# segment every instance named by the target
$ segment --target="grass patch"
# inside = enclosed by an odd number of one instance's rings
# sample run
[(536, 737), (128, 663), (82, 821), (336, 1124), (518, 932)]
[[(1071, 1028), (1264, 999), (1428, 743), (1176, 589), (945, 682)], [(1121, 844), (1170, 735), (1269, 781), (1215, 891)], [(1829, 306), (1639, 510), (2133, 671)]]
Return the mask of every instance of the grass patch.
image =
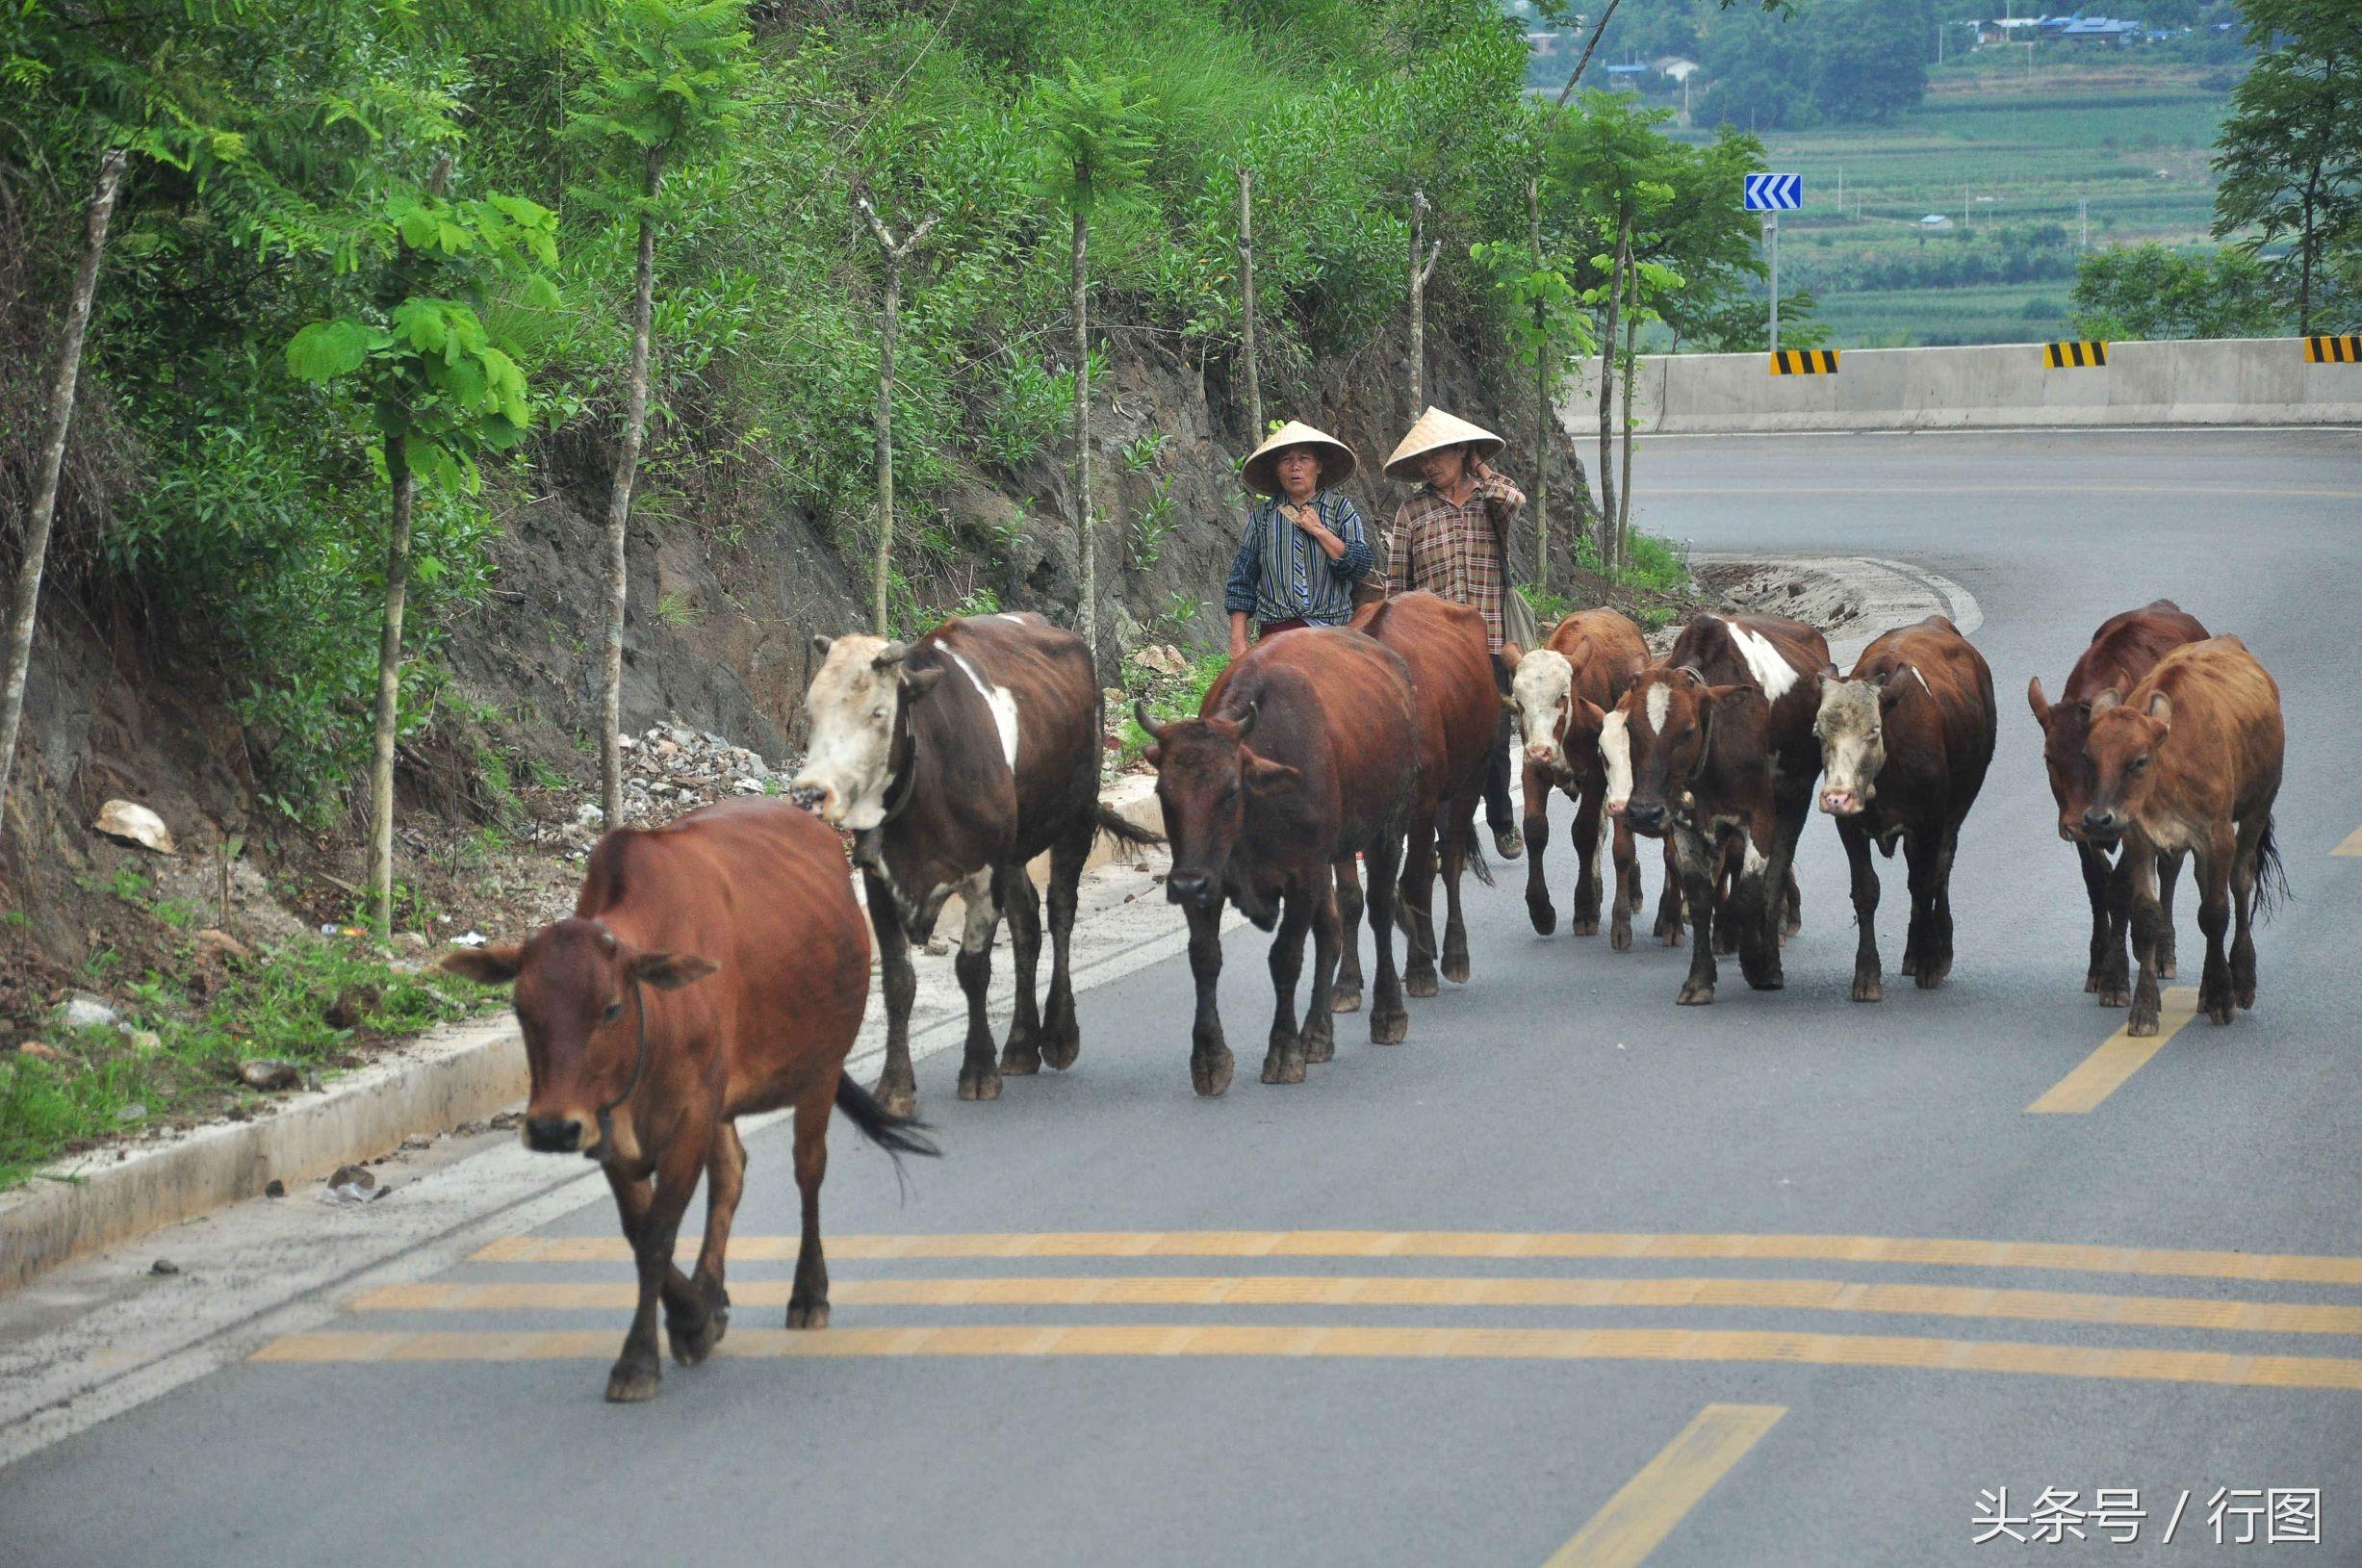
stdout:
[(154, 1034), (161, 1043), (145, 1049), (113, 1026), (52, 1034), (49, 1042), (66, 1058), (56, 1063), (16, 1052), (0, 1054), (0, 1191), (21, 1184), (43, 1164), (125, 1131), (241, 1111), (270, 1097), (244, 1088), (236, 1075), (243, 1061), (283, 1059), (313, 1074), (360, 1066), (365, 1048), (499, 1007), (505, 997), (434, 969), (399, 969), (347, 939), (305, 937), (216, 969), (186, 948), (170, 972), (153, 970), (122, 988), (125, 1024)]
[[(1126, 692), (1142, 699), (1160, 724), (1197, 715), (1207, 690), (1229, 663), (1226, 653), (1212, 653), (1197, 658), (1184, 675), (1174, 677), (1158, 676), (1126, 660), (1124, 684)], [(1153, 740), (1140, 725), (1137, 716), (1128, 707), (1122, 722), (1118, 765), (1128, 767), (1138, 760)]]

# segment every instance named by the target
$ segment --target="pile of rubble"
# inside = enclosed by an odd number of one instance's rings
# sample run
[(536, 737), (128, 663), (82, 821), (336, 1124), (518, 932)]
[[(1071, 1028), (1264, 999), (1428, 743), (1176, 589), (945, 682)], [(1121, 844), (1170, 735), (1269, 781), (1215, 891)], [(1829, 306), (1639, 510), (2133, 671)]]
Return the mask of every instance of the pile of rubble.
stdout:
[[(639, 736), (622, 735), (625, 822), (633, 825), (659, 824), (713, 801), (746, 795), (784, 795), (794, 768), (788, 763), (773, 769), (759, 755), (714, 733), (673, 723), (655, 726)], [(582, 801), (571, 821), (543, 825), (536, 841), (583, 852), (605, 828), (600, 804), (595, 798)]]

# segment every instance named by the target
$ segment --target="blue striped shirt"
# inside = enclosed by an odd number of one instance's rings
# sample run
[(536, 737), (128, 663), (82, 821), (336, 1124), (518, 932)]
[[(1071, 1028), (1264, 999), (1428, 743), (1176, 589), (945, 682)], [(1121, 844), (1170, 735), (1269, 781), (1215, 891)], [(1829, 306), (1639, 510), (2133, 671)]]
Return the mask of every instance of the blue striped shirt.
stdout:
[(1235, 557), (1224, 594), (1227, 612), (1245, 612), (1263, 623), (1300, 619), (1315, 625), (1343, 625), (1351, 618), (1353, 582), (1371, 570), (1374, 558), (1360, 515), (1351, 501), (1340, 491), (1323, 490), (1312, 503), (1323, 527), (1345, 543), (1346, 554), (1332, 561), (1314, 540), (1281, 512), (1278, 501), (1266, 497), (1255, 506)]

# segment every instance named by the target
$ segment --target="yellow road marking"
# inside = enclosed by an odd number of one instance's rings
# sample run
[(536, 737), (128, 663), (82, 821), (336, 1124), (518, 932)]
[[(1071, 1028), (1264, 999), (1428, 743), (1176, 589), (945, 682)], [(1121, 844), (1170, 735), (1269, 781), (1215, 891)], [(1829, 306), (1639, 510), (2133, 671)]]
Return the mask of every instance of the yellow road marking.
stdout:
[(1543, 1568), (1636, 1568), (1722, 1478), (1785, 1412), (1783, 1406), (1718, 1404), (1707, 1405), (1588, 1521), (1579, 1532), (1550, 1557)]
[(2195, 1016), (2197, 990), (2194, 988), (2169, 988), (2161, 994), (2159, 1031), (2150, 1037), (2133, 1038), (2121, 1027), (2071, 1072), (2027, 1107), (2028, 1113), (2083, 1114), (2092, 1111), (2145, 1064)]
[[(2228, 1331), (2362, 1336), (2362, 1307), (1803, 1279), (1444, 1277), (1291, 1275), (840, 1279), (831, 1289), (833, 1304), (901, 1306), (1110, 1306), (1673, 1307), (1774, 1309), (2014, 1320)], [(347, 1303), (355, 1311), (515, 1311), (628, 1310), (637, 1302), (636, 1284), (618, 1282), (404, 1283), (369, 1290)], [(732, 1300), (739, 1308), (785, 1306), (791, 1281), (733, 1282)]]
[(2335, 847), (2331, 852), (2332, 857), (2350, 858), (2362, 858), (2362, 827), (2357, 830)]
[[(1153, 1231), (829, 1236), (826, 1251), (838, 1260), (1194, 1257), (1436, 1257), (1512, 1260), (1575, 1259), (1734, 1259), (2056, 1271), (2362, 1286), (2362, 1257), (2235, 1251), (2142, 1248), (2092, 1245), (1840, 1235), (1323, 1231)], [(551, 1237), (527, 1235), (495, 1240), (471, 1256), (476, 1262), (629, 1262), (629, 1250), (620, 1236)], [(730, 1256), (735, 1261), (793, 1260), (798, 1237), (751, 1235), (732, 1238)], [(694, 1242), (683, 1241), (683, 1256), (694, 1256)]]
[[(1578, 1360), (1767, 1363), (1847, 1366), (2362, 1392), (2362, 1360), (1928, 1338), (1664, 1328), (1508, 1328), (1175, 1324), (1171, 1325), (988, 1325), (835, 1328), (820, 1331), (751, 1328), (733, 1331), (715, 1353), (739, 1358), (1157, 1356), (1408, 1359)], [(289, 1335), (265, 1345), (252, 1359), (265, 1362), (600, 1360), (614, 1355), (619, 1337), (610, 1329), (509, 1333), (321, 1331)]]

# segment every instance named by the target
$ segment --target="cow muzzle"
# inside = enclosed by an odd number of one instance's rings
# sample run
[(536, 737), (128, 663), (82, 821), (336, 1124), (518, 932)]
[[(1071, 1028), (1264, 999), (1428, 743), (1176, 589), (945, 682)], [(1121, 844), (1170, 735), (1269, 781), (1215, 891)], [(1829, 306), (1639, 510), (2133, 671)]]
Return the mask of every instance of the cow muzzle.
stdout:
[(1821, 811), (1834, 816), (1857, 815), (1865, 805), (1853, 789), (1831, 787), (1820, 792), (1819, 804)]
[(829, 819), (833, 792), (823, 785), (800, 778), (790, 783), (786, 792), (789, 799), (796, 806), (809, 811), (814, 811)]
[(2099, 847), (2113, 847), (2121, 837), (2125, 825), (2123, 818), (2116, 811), (2095, 806), (2086, 810), (2082, 821), (2084, 840)]
[(528, 1115), (524, 1125), (524, 1141), (526, 1147), (536, 1152), (566, 1153), (582, 1152), (586, 1123), (578, 1114), (566, 1113), (555, 1115)]
[(1557, 759), (1557, 751), (1555, 746), (1546, 743), (1538, 743), (1528, 746), (1526, 753), (1528, 759), (1536, 766), (1547, 767), (1554, 765)]
[(1641, 803), (1628, 800), (1621, 813), (1631, 828), (1644, 834), (1655, 834), (1663, 828), (1667, 817), (1666, 808), (1660, 803)]
[(1217, 890), (1210, 877), (1204, 872), (1176, 870), (1168, 877), (1166, 887), (1168, 903), (1203, 910), (1214, 902)]

